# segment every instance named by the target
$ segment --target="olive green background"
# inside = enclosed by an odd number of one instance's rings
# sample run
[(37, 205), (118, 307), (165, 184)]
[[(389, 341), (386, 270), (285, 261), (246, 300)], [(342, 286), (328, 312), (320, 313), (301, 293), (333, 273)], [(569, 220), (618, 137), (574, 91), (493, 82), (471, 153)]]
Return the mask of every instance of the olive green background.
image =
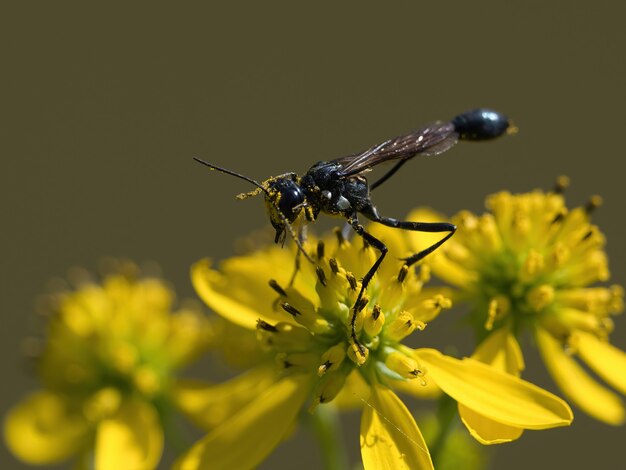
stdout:
[[(436, 119), (446, 119), (477, 106), (493, 107), (510, 115), (521, 129), (517, 136), (486, 144), (462, 144), (439, 158), (414, 160), (374, 195), (382, 214), (401, 217), (416, 205), (430, 205), (449, 214), (465, 208), (480, 212), (485, 195), (501, 189), (516, 191), (550, 187), (557, 175), (568, 174), (574, 183), (567, 193), (570, 204), (583, 204), (590, 194), (600, 193), (606, 202), (593, 218), (607, 236), (614, 283), (625, 284), (624, 158), (626, 58), (625, 8), (616, 2), (385, 2), (231, 2), (226, 6), (215, 3), (103, 2), (97, 4), (58, 2), (4, 2), (0, 16), (1, 210), (1, 307), (2, 413), (24, 393), (37, 387), (20, 354), (22, 340), (39, 331), (33, 304), (48, 280), (77, 265), (93, 269), (104, 254), (158, 262), (183, 298), (194, 295), (187, 277), (190, 264), (205, 255), (219, 260), (234, 253), (234, 240), (267, 224), (261, 200), (235, 201), (234, 194), (251, 189), (243, 182), (205, 170), (190, 159), (196, 155), (259, 179), (286, 171), (304, 172), (315, 161), (347, 155)], [(626, 430), (597, 423), (578, 411), (572, 428), (528, 433), (516, 443), (487, 449), (495, 455), (492, 468), (620, 468)], [(302, 431), (280, 448), (262, 468), (319, 468), (317, 449)], [(527, 377), (556, 392), (536, 355), (529, 354)], [(453, 322), (422, 337), (430, 345), (445, 345), (458, 331)], [(0, 445), (0, 468), (24, 468)], [(626, 323), (619, 317), (613, 342), (626, 349)], [(358, 430), (348, 428), (345, 435), (353, 452), (358, 448)]]

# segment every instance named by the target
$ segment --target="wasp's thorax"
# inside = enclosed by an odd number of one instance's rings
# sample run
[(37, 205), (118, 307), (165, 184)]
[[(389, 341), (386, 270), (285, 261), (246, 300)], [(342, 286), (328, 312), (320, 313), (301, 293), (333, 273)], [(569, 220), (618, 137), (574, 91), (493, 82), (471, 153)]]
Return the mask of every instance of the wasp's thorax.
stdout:
[(303, 191), (297, 183), (297, 175), (292, 173), (269, 179), (262, 184), (268, 189), (265, 198), (265, 202), (272, 226), (276, 229), (275, 243), (284, 243), (286, 235), (286, 222), (293, 223), (301, 212), (305, 202), (305, 195)]

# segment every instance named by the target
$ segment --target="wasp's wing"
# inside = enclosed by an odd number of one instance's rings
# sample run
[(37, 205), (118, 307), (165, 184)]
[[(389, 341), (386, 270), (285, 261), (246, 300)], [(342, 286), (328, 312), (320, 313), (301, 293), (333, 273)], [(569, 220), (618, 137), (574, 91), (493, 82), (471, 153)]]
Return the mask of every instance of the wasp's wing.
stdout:
[(341, 176), (352, 176), (370, 169), (381, 163), (393, 160), (406, 160), (418, 155), (434, 156), (446, 151), (456, 144), (458, 140), (458, 136), (453, 124), (437, 122), (411, 133), (391, 139), (372, 147), (361, 153), (339, 158), (332, 161), (341, 165)]

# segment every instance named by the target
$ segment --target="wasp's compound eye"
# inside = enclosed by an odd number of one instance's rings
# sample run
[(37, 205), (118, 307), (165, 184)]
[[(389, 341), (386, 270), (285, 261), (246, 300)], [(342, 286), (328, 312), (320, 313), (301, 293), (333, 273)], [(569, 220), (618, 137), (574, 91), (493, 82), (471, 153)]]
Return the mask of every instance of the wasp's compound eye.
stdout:
[(273, 199), (278, 209), (285, 217), (289, 222), (293, 222), (296, 218), (300, 211), (300, 207), (303, 203), (305, 199), (303, 191), (292, 179), (282, 178), (272, 184), (271, 188), (275, 195)]

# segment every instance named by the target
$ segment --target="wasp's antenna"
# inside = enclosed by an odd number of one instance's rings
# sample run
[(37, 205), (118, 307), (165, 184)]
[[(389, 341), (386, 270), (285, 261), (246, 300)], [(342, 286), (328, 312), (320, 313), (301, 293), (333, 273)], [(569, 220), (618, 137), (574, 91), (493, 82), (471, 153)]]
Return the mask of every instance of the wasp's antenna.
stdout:
[(277, 213), (281, 219), (290, 235), (294, 240), (299, 250), (307, 260), (314, 264), (314, 262), (302, 245), (301, 241), (298, 238), (293, 228), (276, 203), (271, 196), (270, 192), (263, 186), (255, 180), (238, 173), (232, 171), (221, 167), (216, 166), (196, 157), (193, 157), (194, 160), (210, 168), (211, 169), (242, 179), (254, 185), (268, 196), (268, 201), (275, 208)]
[(208, 167), (212, 170), (214, 170), (236, 177), (244, 180), (254, 185), (265, 193), (265, 194), (269, 196), (269, 192), (259, 183), (257, 181), (238, 173), (216, 166), (196, 157), (193, 157), (194, 160)]

